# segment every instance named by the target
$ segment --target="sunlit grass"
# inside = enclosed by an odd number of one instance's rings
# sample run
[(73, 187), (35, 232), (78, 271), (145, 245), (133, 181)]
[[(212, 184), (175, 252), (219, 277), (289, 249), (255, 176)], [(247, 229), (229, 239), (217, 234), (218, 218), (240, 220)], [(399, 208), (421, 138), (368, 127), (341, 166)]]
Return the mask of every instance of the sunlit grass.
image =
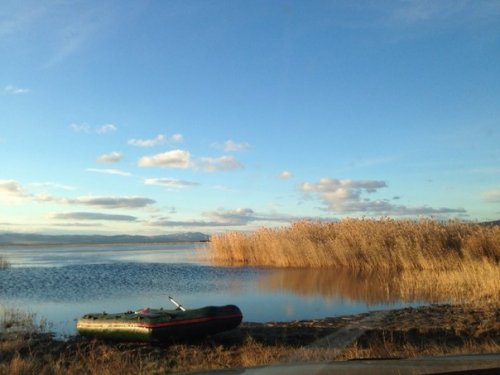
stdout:
[(341, 221), (328, 223), (305, 221), (294, 222), (291, 226), (276, 229), (262, 228), (253, 233), (230, 232), (213, 236), (210, 243), (213, 261), (220, 264), (239, 265), (253, 265), (283, 267), (318, 267), (338, 268), (361, 271), (441, 270), (461, 268), (465, 262), (486, 261), (497, 264), (500, 259), (500, 227), (490, 227), (453, 221), (444, 223), (432, 220), (421, 220), (417, 221), (384, 219), (378, 220), (356, 219), (346, 219)]
[[(246, 265), (290, 268), (297, 267), (316, 269), (331, 269), (357, 276), (366, 283), (365, 287), (379, 290), (379, 296), (386, 295), (387, 300), (395, 299), (407, 301), (421, 300), (431, 302), (483, 302), (500, 304), (500, 227), (466, 223), (456, 221), (442, 222), (431, 220), (421, 220), (417, 221), (385, 219), (378, 220), (358, 219), (347, 219), (330, 223), (303, 221), (295, 222), (291, 226), (276, 229), (262, 228), (251, 234), (232, 232), (213, 236), (210, 245), (212, 261), (217, 264), (237, 266)], [(293, 283), (283, 282), (284, 288), (292, 288)], [(376, 284), (369, 285), (373, 275), (377, 278)], [(341, 285), (346, 291), (352, 285)], [(301, 279), (301, 284), (309, 281)]]

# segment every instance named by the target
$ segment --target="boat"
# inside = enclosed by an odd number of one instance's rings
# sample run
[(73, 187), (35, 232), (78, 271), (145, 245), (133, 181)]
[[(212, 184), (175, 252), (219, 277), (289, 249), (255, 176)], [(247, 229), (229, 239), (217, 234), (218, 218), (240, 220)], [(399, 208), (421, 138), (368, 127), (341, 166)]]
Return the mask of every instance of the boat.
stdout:
[(109, 314), (105, 312), (87, 314), (77, 320), (77, 330), (80, 335), (90, 338), (119, 341), (132, 341), (157, 342), (198, 338), (234, 329), (241, 323), (243, 315), (240, 309), (236, 305), (214, 306), (208, 306), (196, 309), (186, 309), (172, 300), (177, 305), (177, 309), (173, 310), (145, 308), (140, 310)]

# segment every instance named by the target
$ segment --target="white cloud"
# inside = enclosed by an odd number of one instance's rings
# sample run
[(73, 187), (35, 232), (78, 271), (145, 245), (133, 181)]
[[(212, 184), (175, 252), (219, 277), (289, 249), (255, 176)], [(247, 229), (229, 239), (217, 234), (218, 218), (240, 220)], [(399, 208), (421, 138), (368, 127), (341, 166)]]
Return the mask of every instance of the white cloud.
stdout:
[(91, 212), (70, 212), (68, 213), (54, 213), (48, 216), (49, 218), (59, 220), (88, 220), (111, 221), (137, 221), (137, 217), (128, 215), (105, 214), (101, 213)]
[(328, 211), (344, 214), (353, 214), (358, 213), (362, 214), (395, 215), (437, 215), (462, 214), (466, 212), (463, 208), (434, 208), (427, 206), (413, 207), (409, 207), (402, 205), (395, 205), (386, 199), (371, 200), (363, 195), (377, 192), (379, 189), (387, 187), (385, 181), (367, 180), (343, 180), (324, 178), (316, 183), (302, 183), (299, 187), (304, 193), (309, 194), (317, 195), (327, 208)]
[(31, 197), (32, 195), (26, 192), (24, 188), (17, 181), (13, 180), (0, 180), (0, 200), (8, 202), (14, 202), (26, 199)]
[(165, 135), (161, 134), (158, 134), (155, 138), (151, 139), (130, 139), (127, 144), (140, 147), (151, 147), (164, 143), (166, 139)]
[(154, 155), (141, 157), (138, 162), (138, 165), (142, 167), (154, 167), (177, 168), (188, 168), (192, 166), (191, 157), (190, 152), (183, 150), (178, 149)]
[(122, 157), (122, 153), (114, 151), (108, 154), (103, 154), (97, 157), (97, 162), (102, 163), (115, 163), (121, 161)]
[(117, 169), (104, 169), (90, 168), (85, 169), (89, 172), (101, 173), (106, 174), (117, 175), (126, 177), (131, 176), (131, 173)]
[(210, 172), (219, 171), (226, 171), (238, 169), (242, 169), (243, 165), (237, 160), (231, 156), (222, 156), (218, 158), (204, 157), (200, 158), (198, 165), (198, 167), (204, 171)]
[(6, 94), (18, 95), (22, 94), (26, 94), (30, 92), (31, 92), (31, 90), (27, 88), (23, 88), (12, 85), (7, 85), (6, 87), (5, 85), (3, 92)]
[(178, 189), (197, 186), (200, 184), (195, 182), (194, 182), (175, 179), (161, 178), (148, 178), (150, 179), (145, 179), (144, 183), (147, 185), (155, 185), (164, 186), (172, 188), (180, 188)]
[(118, 129), (116, 125), (112, 124), (105, 124), (96, 129), (96, 132), (99, 134), (106, 134), (114, 132)]
[(500, 189), (498, 190), (486, 191), (481, 194), (484, 201), (491, 203), (500, 203)]
[(281, 179), (288, 179), (292, 177), (293, 175), (293, 173), (289, 171), (285, 170), (286, 171), (283, 171), (277, 176)]

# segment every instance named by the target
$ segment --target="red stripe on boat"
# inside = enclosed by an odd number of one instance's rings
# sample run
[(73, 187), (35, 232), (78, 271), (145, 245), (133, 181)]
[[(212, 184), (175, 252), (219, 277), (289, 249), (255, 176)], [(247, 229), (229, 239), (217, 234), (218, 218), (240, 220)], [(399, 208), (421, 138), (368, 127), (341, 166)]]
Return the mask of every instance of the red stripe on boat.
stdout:
[(215, 317), (205, 317), (195, 318), (187, 320), (175, 320), (167, 322), (153, 323), (147, 323), (149, 322), (141, 323), (143, 322), (137, 324), (138, 327), (149, 328), (157, 328), (170, 326), (190, 324), (199, 323), (208, 321), (213, 320), (220, 320), (236, 318), (242, 318), (242, 314), (236, 314), (232, 315), (223, 316)]

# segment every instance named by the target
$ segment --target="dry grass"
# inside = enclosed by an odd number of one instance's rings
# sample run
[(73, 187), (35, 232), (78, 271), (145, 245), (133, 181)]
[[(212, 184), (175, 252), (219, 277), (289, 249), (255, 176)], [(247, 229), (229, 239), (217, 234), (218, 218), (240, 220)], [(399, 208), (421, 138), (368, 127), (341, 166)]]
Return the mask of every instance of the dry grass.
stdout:
[(0, 362), (0, 374), (19, 375), (29, 374), (76, 375), (87, 374), (91, 375), (164, 374), (169, 373), (249, 367), (287, 363), (300, 363), (369, 358), (411, 358), (424, 355), (432, 355), (471, 353), (492, 353), (500, 351), (500, 345), (492, 339), (479, 344), (473, 341), (466, 341), (454, 344), (402, 342), (387, 336), (369, 342), (357, 341), (341, 351), (331, 348), (298, 347), (284, 344), (274, 345), (264, 344), (249, 338), (241, 345), (175, 345), (159, 350), (157, 354), (150, 348), (144, 353), (136, 349), (132, 350), (95, 342), (80, 344), (68, 350), (54, 353), (26, 352), (17, 352), (7, 360)]
[(339, 268), (366, 272), (375, 271), (432, 270), (455, 269), (467, 262), (485, 260), (497, 265), (500, 260), (500, 226), (490, 227), (454, 221), (444, 223), (432, 220), (423, 220), (417, 221), (385, 219), (378, 220), (356, 219), (345, 219), (341, 221), (328, 223), (305, 221), (294, 222), (291, 226), (276, 229), (262, 228), (251, 234), (232, 232), (213, 236), (210, 243), (214, 263), (230, 265), (253, 265), (279, 267), (294, 267)]
[[(331, 223), (299, 221), (288, 227), (276, 229), (262, 228), (251, 234), (234, 232), (213, 236), (211, 240), (211, 258), (214, 263), (233, 266), (246, 265), (290, 268), (299, 267), (315, 270), (334, 269), (335, 287), (331, 284), (325, 288), (333, 293), (345, 293), (344, 297), (359, 299), (360, 295), (366, 295), (362, 299), (368, 302), (406, 301), (494, 303), (500, 305), (500, 226), (486, 226), (455, 221), (441, 222), (430, 220), (417, 221), (385, 219), (378, 220), (346, 219)], [(290, 279), (278, 282), (282, 288), (317, 293), (323, 288), (314, 275), (310, 277), (301, 277), (296, 282)], [(337, 277), (343, 274), (349, 274), (350, 281)], [(272, 281), (267, 284), (274, 288), (277, 281)]]
[[(253, 329), (249, 326), (224, 337), (210, 338), (194, 343), (163, 345), (109, 343), (76, 339), (66, 342), (54, 340), (50, 335), (31, 331), (21, 332), (16, 336), (0, 334), (0, 374), (18, 375), (31, 374), (51, 375), (70, 374), (105, 374), (162, 374), (179, 372), (249, 367), (285, 363), (301, 363), (364, 358), (408, 358), (427, 355), (500, 352), (498, 336), (498, 313), (496, 309), (492, 310), (448, 307), (438, 308), (423, 308), (419, 310), (403, 309), (389, 314), (375, 326), (346, 347), (331, 347), (327, 345), (316, 345), (318, 341), (310, 326), (295, 327), (291, 324), (285, 328), (290, 337), (275, 333), (275, 325)], [(335, 332), (343, 325), (346, 317), (337, 319), (338, 326), (331, 328)], [(19, 311), (19, 320), (24, 322), (30, 318)], [(292, 343), (291, 337), (302, 337), (303, 342)], [(297, 334), (302, 328), (311, 333), (304, 336), (304, 332)], [(351, 320), (355, 322), (357, 318), (353, 316)]]
[(374, 341), (370, 343), (363, 343), (357, 342), (345, 349), (341, 354), (336, 357), (337, 360), (346, 360), (370, 358), (413, 358), (423, 356), (455, 355), (469, 353), (500, 353), (500, 344), (494, 340), (487, 340), (480, 344), (471, 340), (466, 340), (462, 342), (454, 344), (450, 344), (434, 342), (432, 343), (426, 342), (418, 343), (404, 342), (396, 341), (389, 336), (381, 340)]

